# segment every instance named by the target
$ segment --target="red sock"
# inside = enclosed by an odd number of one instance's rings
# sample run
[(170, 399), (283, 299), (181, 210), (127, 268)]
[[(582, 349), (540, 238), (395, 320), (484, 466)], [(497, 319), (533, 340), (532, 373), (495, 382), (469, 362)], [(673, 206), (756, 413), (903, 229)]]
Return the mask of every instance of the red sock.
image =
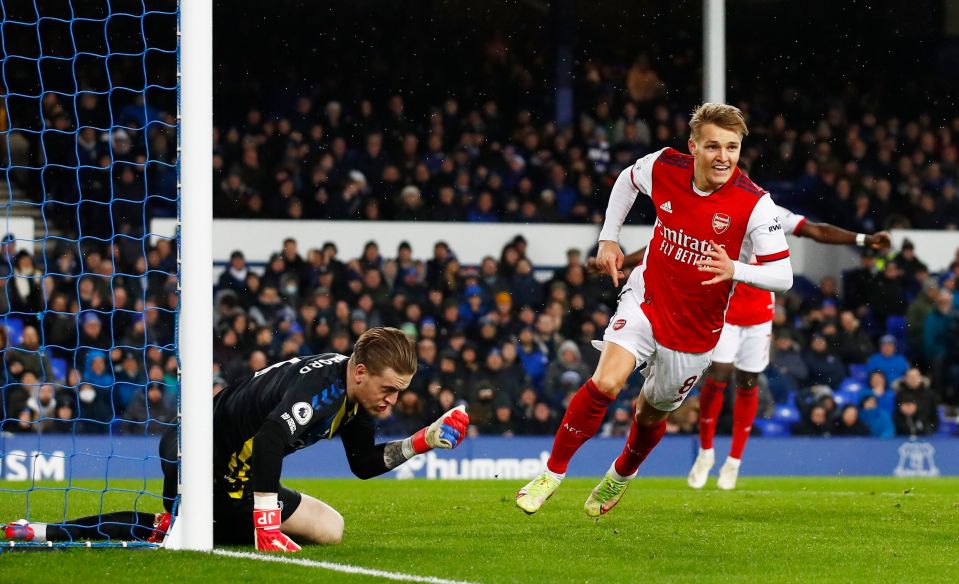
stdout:
[(747, 441), (758, 409), (758, 387), (746, 388), (736, 387), (736, 399), (733, 409), (733, 423), (732, 440), (730, 452), (730, 457), (740, 460)]
[(600, 391), (590, 377), (581, 387), (571, 400), (560, 426), (556, 434), (550, 456), (547, 462), (547, 468), (554, 473), (561, 474), (566, 472), (569, 461), (582, 444), (594, 435), (600, 427), (605, 416), (607, 407), (614, 399)]
[(720, 382), (711, 377), (707, 377), (700, 391), (700, 416), (699, 425), (700, 447), (705, 450), (713, 448), (713, 440), (715, 433), (717, 420), (722, 408), (727, 382)]
[(665, 419), (650, 426), (640, 426), (633, 420), (627, 440), (621, 455), (615, 460), (615, 470), (620, 476), (627, 477), (637, 472), (639, 467), (649, 454), (661, 440), (665, 433), (667, 424)]

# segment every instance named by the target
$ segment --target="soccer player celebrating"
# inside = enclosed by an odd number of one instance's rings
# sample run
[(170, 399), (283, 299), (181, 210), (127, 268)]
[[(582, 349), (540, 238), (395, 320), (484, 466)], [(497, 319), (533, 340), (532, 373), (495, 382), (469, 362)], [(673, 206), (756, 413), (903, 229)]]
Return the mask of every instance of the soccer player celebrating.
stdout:
[[(736, 398), (733, 408), (733, 426), (730, 452), (720, 471), (717, 485), (720, 489), (731, 490), (736, 486), (743, 453), (755, 418), (758, 404), (757, 376), (768, 366), (774, 304), (774, 296), (769, 292), (739, 282), (734, 288), (725, 317), (725, 325), (712, 355), (712, 362), (705, 374), (700, 399), (700, 421), (699, 426), (700, 450), (686, 480), (691, 488), (699, 489), (703, 487), (715, 462), (713, 446), (717, 418), (722, 408), (726, 387), (734, 378)], [(855, 233), (827, 223), (814, 223), (784, 208), (778, 207), (778, 218), (785, 232), (826, 244), (869, 246), (877, 250), (890, 244), (890, 234), (884, 231), (873, 234)], [(625, 256), (623, 267), (633, 267), (641, 263), (645, 252), (644, 248)], [(591, 259), (587, 270), (596, 273), (600, 268)]]
[[(545, 470), (517, 492), (516, 504), (527, 513), (535, 513), (551, 497), (564, 479), (569, 461), (581, 445), (596, 433), (607, 409), (636, 367), (646, 364), (645, 378), (625, 447), (585, 503), (585, 512), (593, 517), (607, 512), (617, 504), (644, 460), (665, 434), (667, 413), (679, 407), (707, 367), (723, 327), (724, 315), (734, 282), (744, 282), (771, 291), (785, 291), (793, 285), (788, 246), (771, 197), (737, 168), (741, 143), (747, 129), (741, 112), (731, 105), (706, 103), (694, 110), (690, 123), (689, 156), (669, 147), (646, 156), (621, 173), (613, 187), (599, 243), (597, 262), (618, 287), (624, 256), (617, 242), (626, 216), (639, 192), (651, 198), (658, 212), (653, 234), (643, 266), (633, 271), (620, 296), (619, 305), (606, 330), (601, 356), (595, 372), (572, 398), (557, 434)], [(760, 265), (748, 263), (754, 254)]]
[[(462, 405), (449, 411), (432, 424), (404, 440), (374, 444), (374, 417), (389, 410), (396, 402), (399, 393), (408, 386), (418, 366), (414, 346), (402, 331), (379, 326), (364, 332), (356, 342), (352, 356), (329, 354), (290, 359), (266, 368), (217, 394), (214, 403), (213, 435), (214, 463), (214, 540), (217, 544), (240, 545), (254, 543), (259, 551), (295, 552), (301, 549), (294, 539), (311, 544), (336, 544), (343, 538), (344, 520), (337, 511), (322, 501), (279, 484), (283, 456), (339, 434), (352, 472), (362, 479), (375, 477), (430, 449), (456, 447), (465, 436), (469, 419)], [(177, 491), (176, 428), (161, 439), (160, 453), (164, 475), (164, 502), (167, 514), (124, 512), (89, 517), (54, 525), (20, 521), (6, 525), (6, 538), (39, 542), (113, 538), (161, 541), (170, 524), (170, 512)]]

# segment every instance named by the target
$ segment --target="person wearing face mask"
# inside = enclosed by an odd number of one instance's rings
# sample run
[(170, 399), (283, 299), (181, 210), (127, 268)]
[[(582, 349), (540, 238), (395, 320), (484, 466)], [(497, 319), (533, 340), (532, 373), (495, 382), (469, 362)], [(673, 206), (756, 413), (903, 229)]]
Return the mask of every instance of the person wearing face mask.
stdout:
[[(297, 492), (279, 483), (283, 457), (322, 440), (340, 436), (352, 472), (362, 480), (378, 476), (431, 449), (452, 449), (464, 439), (469, 420), (463, 406), (455, 407), (406, 439), (375, 444), (374, 419), (390, 411), (409, 384), (417, 366), (415, 347), (402, 331), (394, 328), (373, 328), (360, 335), (350, 357), (333, 353), (293, 358), (265, 367), (218, 393), (214, 399), (213, 429), (214, 519), (214, 542), (218, 545), (255, 545), (258, 551), (295, 552), (301, 549), (294, 539), (307, 544), (336, 544), (343, 538), (344, 520), (335, 509), (310, 495)], [(159, 542), (168, 531), (177, 492), (177, 427), (173, 427), (160, 441), (160, 456), (164, 474), (164, 514), (126, 511), (77, 519), (59, 524), (28, 523), (24, 519), (5, 526), (6, 539), (40, 542), (131, 538)]]

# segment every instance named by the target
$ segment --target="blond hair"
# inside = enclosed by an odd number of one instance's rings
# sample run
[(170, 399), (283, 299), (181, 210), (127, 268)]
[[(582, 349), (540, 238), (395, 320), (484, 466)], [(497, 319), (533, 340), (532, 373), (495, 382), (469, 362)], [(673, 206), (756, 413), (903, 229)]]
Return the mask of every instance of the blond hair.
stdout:
[(350, 360), (350, 365), (354, 367), (360, 363), (364, 364), (373, 375), (379, 374), (388, 368), (401, 375), (411, 375), (415, 373), (417, 368), (417, 358), (414, 345), (410, 339), (400, 329), (389, 327), (373, 327), (362, 333), (356, 342)]
[(691, 138), (698, 142), (703, 126), (707, 124), (712, 124), (727, 130), (737, 132), (740, 136), (749, 135), (742, 111), (732, 105), (713, 103), (704, 103), (694, 109), (689, 124), (691, 132)]

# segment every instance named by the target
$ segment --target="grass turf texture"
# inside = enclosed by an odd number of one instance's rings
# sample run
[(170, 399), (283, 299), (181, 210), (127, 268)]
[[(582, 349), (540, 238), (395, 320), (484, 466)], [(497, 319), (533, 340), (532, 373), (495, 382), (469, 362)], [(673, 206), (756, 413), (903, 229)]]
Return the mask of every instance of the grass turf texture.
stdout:
[[(284, 484), (319, 497), (337, 508), (346, 518), (345, 542), (336, 547), (307, 547), (295, 557), (418, 575), (478, 582), (632, 582), (652, 579), (658, 582), (935, 582), (954, 581), (959, 540), (959, 479), (819, 478), (742, 478), (736, 492), (717, 491), (714, 477), (703, 491), (690, 490), (683, 479), (637, 479), (613, 513), (594, 521), (581, 510), (595, 479), (568, 479), (541, 512), (529, 517), (515, 507), (512, 498), (523, 481), (292, 480)], [(180, 552), (119, 550), (9, 551), (0, 554), (0, 582), (80, 582), (119, 576), (124, 582), (277, 581), (371, 582), (375, 579), (312, 568)], [(30, 500), (35, 520), (62, 518), (63, 495), (52, 491), (37, 491)], [(11, 520), (23, 515), (24, 495), (0, 492), (0, 520)], [(96, 512), (99, 496), (81, 493), (70, 499), (70, 516)], [(122, 510), (133, 496), (110, 496), (110, 510)], [(143, 483), (115, 481), (111, 485), (137, 488)], [(145, 499), (140, 510), (152, 510), (158, 503)], [(0, 483), (1, 488), (25, 488), (25, 483)], [(80, 483), (92, 489), (100, 485), (92, 481)]]

